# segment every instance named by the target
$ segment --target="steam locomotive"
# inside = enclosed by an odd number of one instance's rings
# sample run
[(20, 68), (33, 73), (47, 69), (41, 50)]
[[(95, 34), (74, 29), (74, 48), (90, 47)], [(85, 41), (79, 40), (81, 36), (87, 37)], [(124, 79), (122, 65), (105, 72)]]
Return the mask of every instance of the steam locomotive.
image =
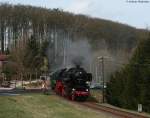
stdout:
[(89, 84), (88, 84), (92, 79), (92, 75), (91, 73), (87, 73), (84, 69), (77, 65), (77, 66), (72, 68), (66, 69), (68, 68), (61, 69), (51, 74), (51, 88), (58, 94), (64, 97), (68, 98), (72, 100), (85, 101), (88, 97), (90, 94), (89, 88)]

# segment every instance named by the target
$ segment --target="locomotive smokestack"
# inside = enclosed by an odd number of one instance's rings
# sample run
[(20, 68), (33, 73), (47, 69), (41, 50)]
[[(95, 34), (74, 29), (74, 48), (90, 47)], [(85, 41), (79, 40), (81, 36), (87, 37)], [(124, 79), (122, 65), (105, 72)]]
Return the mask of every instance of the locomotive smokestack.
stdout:
[(74, 57), (72, 60), (72, 64), (77, 67), (77, 66), (81, 67), (79, 66), (83, 65), (84, 57), (80, 56), (76, 56), (78, 57)]
[(77, 64), (76, 67), (77, 69), (80, 68), (80, 65)]

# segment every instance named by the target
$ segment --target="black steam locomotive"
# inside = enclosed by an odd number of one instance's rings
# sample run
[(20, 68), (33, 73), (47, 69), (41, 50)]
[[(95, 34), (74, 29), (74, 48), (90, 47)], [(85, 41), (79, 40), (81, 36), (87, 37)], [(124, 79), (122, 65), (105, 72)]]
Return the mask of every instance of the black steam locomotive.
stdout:
[(79, 66), (76, 66), (76, 67), (68, 69), (67, 68), (59, 70), (51, 74), (51, 86), (52, 88), (56, 93), (68, 98), (72, 100), (80, 100), (85, 101), (88, 97), (90, 94), (89, 87), (88, 83), (92, 80), (92, 75), (91, 73), (87, 73), (84, 69)]

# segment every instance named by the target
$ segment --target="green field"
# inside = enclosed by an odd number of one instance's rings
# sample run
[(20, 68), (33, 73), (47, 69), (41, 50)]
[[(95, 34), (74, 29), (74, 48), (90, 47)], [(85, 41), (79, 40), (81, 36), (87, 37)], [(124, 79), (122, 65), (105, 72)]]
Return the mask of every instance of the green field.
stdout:
[(0, 118), (113, 118), (103, 113), (99, 113), (88, 108), (82, 107), (84, 106), (77, 105), (54, 95), (50, 95), (34, 94), (26, 94), (28, 95), (12, 96), (0, 96)]

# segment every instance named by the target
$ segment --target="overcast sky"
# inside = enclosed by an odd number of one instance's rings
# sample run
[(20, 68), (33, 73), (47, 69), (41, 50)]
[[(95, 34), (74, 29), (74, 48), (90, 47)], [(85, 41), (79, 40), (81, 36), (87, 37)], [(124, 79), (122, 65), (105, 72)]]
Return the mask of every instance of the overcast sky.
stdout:
[[(132, 26), (134, 26), (138, 28), (146, 28), (150, 27), (150, 0), (142, 0), (145, 1), (149, 1), (146, 3), (137, 2), (135, 3), (127, 2), (127, 0), (0, 0), (0, 2), (6, 2), (16, 4), (20, 3), (21, 4), (26, 4), (35, 6), (39, 6), (49, 8), (60, 8), (64, 10), (65, 11), (69, 11), (75, 13), (79, 13), (92, 16), (93, 17), (97, 17), (105, 19), (107, 19), (123, 23), (128, 24)], [(142, 1), (140, 0), (135, 0), (138, 1)]]

